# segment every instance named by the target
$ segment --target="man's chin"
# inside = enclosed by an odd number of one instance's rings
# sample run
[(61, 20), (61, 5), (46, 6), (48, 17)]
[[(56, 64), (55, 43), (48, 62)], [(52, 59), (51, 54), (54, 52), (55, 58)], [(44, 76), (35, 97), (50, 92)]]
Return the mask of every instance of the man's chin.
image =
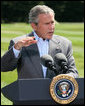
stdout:
[(47, 39), (51, 39), (53, 35), (48, 35)]

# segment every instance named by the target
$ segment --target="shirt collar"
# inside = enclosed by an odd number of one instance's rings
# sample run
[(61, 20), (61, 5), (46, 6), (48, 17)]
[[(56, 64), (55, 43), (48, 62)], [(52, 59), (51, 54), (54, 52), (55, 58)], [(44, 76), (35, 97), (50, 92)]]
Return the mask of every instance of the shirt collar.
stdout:
[[(42, 38), (37, 35), (35, 31), (33, 31), (34, 36), (37, 41), (39, 41), (39, 39), (40, 39), (44, 40)], [(47, 38), (46, 41), (49, 41)]]

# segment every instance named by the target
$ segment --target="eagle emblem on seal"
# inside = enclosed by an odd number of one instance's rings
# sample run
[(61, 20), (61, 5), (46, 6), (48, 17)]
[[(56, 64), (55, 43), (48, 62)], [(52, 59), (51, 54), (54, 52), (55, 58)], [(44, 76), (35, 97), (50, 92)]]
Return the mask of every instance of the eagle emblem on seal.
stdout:
[(63, 82), (59, 84), (59, 88), (58, 93), (59, 94), (63, 97), (69, 96), (69, 94), (71, 91), (72, 90), (68, 88), (70, 88), (70, 84), (66, 82)]

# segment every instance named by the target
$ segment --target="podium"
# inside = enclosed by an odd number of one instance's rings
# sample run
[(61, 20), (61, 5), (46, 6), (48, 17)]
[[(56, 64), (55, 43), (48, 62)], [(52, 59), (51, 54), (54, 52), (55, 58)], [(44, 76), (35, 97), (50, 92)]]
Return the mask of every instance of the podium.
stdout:
[[(20, 79), (6, 86), (1, 89), (3, 95), (7, 98), (12, 101), (14, 105), (57, 105), (59, 104), (55, 102), (52, 98), (50, 94), (49, 88), (51, 81), (51, 79), (47, 78), (43, 79), (45, 78), (39, 78), (35, 79), (35, 78), (33, 79)], [(80, 104), (84, 104), (84, 78), (76, 78), (76, 80), (79, 86), (79, 91), (77, 96), (75, 100), (69, 104), (76, 104), (76, 105)]]

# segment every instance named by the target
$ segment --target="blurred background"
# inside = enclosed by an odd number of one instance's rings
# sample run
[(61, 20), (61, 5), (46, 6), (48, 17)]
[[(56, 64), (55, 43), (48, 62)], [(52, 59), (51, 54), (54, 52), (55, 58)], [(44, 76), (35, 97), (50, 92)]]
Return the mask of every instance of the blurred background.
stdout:
[(31, 8), (35, 6), (36, 5), (40, 4), (41, 5), (43, 4), (48, 6), (52, 8), (55, 12), (56, 16), (55, 14), (55, 19), (60, 22), (83, 22), (84, 20), (84, 1), (2, 1), (1, 4), (1, 22), (3, 23), (7, 22), (5, 23), (12, 22), (27, 22), (28, 24), (28, 14)]
[[(9, 44), (10, 40), (18, 36), (20, 36), (31, 32), (33, 30), (28, 22), (28, 15), (31, 8), (39, 4), (39, 5), (43, 5), (43, 4), (48, 6), (52, 8), (55, 12), (56, 25), (55, 26), (55, 32), (53, 32), (57, 35), (63, 36), (67, 38), (72, 41), (73, 53), (73, 57), (74, 55), (76, 67), (79, 73), (79, 77), (82, 78), (84, 78), (84, 1), (1, 1), (1, 56), (3, 56), (8, 49)], [(17, 80), (18, 76), (17, 75), (17, 71), (15, 68), (15, 70), (7, 72), (1, 72), (1, 88)], [(11, 101), (4, 97), (4, 96), (1, 92), (1, 105), (12, 105), (13, 103)]]

